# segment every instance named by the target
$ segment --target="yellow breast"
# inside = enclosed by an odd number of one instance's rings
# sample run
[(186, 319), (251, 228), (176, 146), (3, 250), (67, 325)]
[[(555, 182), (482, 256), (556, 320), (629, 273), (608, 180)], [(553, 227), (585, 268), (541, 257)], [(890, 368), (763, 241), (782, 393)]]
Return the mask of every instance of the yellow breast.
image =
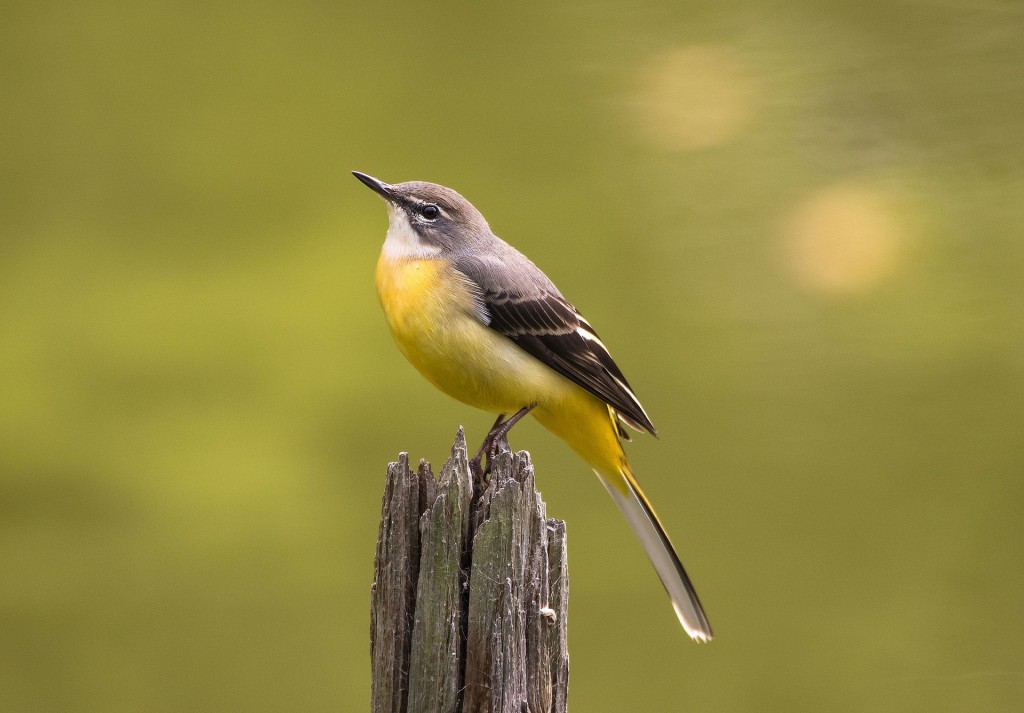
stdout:
[(376, 272), (377, 291), (391, 331), (403, 355), (436, 387), (463, 402), (496, 413), (513, 413), (523, 406), (565, 392), (568, 382), (503, 336), (487, 327), (475, 313), (477, 303), (470, 282), (442, 259), (394, 258), (382, 253)]
[(376, 277), (377, 292), (391, 330), (403, 353), (416, 363), (422, 353), (438, 349), (437, 342), (451, 322), (464, 311), (461, 305), (473, 303), (463, 284), (453, 276), (453, 270), (443, 261), (436, 259), (394, 259), (382, 254), (377, 266)]
[(493, 413), (511, 414), (530, 404), (538, 404), (533, 414), (541, 423), (561, 437), (601, 472), (615, 472), (623, 456), (607, 405), (546, 366), (502, 335), (486, 326), (475, 313), (475, 298), (470, 283), (442, 259), (396, 258), (383, 253), (377, 265), (376, 280), (378, 295), (392, 333), (402, 353), (428, 381), (457, 400)]

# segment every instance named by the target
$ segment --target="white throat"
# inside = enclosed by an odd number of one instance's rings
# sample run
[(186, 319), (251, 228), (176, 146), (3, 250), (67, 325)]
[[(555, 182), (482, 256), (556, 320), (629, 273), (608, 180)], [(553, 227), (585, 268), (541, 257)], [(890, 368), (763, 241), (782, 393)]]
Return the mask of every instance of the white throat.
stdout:
[(442, 251), (439, 247), (425, 243), (411, 226), (404, 211), (396, 208), (389, 203), (387, 207), (389, 216), (389, 225), (382, 251), (384, 255), (390, 259), (420, 259), (437, 255)]

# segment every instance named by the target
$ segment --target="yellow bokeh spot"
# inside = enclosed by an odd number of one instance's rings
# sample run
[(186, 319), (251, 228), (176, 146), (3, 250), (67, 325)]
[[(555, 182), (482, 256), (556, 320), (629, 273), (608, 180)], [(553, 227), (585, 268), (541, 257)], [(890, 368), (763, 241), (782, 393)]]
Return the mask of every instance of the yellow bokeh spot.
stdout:
[(788, 264), (800, 284), (806, 288), (833, 293), (853, 293), (870, 289), (893, 272), (899, 261), (902, 237), (891, 207), (878, 191), (866, 186), (854, 184), (839, 184), (818, 190), (799, 203), (785, 221), (784, 240), (788, 255)]
[(733, 140), (745, 131), (756, 111), (758, 91), (749, 73), (726, 46), (703, 44), (678, 48), (652, 57), (640, 70), (633, 99), (631, 103), (637, 127), (643, 137), (659, 148), (675, 151), (695, 150), (720, 145)]

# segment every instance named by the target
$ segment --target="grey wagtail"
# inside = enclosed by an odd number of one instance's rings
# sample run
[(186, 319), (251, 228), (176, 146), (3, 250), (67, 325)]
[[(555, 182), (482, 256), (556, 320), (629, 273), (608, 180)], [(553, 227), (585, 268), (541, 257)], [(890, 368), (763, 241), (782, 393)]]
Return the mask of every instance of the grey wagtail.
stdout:
[(485, 451), (489, 462), (502, 436), (528, 413), (572, 447), (594, 470), (644, 546), (667, 591), (683, 628), (696, 641), (709, 641), (713, 634), (694, 588), (652, 506), (637, 483), (619, 440), (630, 437), (622, 424), (654, 434), (655, 428), (595, 330), (533, 262), (494, 234), (480, 212), (453, 189), (426, 182), (386, 183), (358, 171), (353, 174), (385, 200), (390, 222), (376, 270), (376, 288), (393, 336), (403, 354), (432, 385), (467, 404), (499, 415), (473, 463), (477, 469)]

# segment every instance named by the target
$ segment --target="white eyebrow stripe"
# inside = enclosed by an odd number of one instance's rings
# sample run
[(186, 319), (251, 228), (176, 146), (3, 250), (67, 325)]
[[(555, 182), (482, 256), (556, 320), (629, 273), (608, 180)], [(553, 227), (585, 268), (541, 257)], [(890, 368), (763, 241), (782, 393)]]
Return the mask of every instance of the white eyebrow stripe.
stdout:
[(411, 199), (414, 205), (416, 212), (419, 213), (422, 209), (424, 207), (428, 205), (433, 205), (438, 209), (441, 215), (447, 218), (451, 218), (444, 206), (439, 203), (427, 200), (425, 200), (412, 196)]

